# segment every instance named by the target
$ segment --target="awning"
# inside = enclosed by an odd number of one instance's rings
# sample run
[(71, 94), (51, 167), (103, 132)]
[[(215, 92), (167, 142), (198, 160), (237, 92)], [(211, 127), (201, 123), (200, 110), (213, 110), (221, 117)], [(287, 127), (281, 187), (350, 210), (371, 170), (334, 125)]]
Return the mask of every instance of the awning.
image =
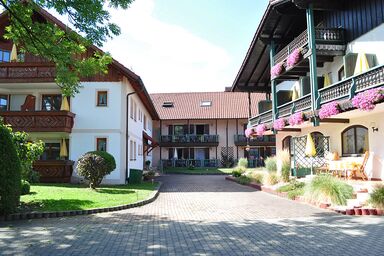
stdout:
[[(149, 154), (152, 150), (158, 146), (159, 146), (159, 143), (157, 142), (150, 136), (145, 132), (143, 130), (143, 137), (144, 149), (144, 153), (145, 153)], [(151, 142), (150, 144), (147, 142)]]

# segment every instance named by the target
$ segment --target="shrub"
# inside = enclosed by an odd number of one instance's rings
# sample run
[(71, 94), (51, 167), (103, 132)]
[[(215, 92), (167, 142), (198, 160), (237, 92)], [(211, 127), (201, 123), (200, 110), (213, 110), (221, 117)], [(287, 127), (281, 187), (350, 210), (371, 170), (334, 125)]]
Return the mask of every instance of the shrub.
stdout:
[(266, 174), (265, 174), (263, 178), (263, 184), (269, 185), (273, 185), (277, 184), (279, 180), (278, 177), (277, 173), (275, 172), (270, 172)]
[(279, 151), (276, 157), (276, 164), (282, 170), (278, 170), (281, 176), (281, 180), (284, 182), (288, 182), (289, 180), (291, 168), (290, 157), (289, 151), (287, 150), (281, 150), (283, 151)]
[(32, 170), (30, 173), (30, 177), (31, 178), (27, 179), (30, 183), (39, 183), (40, 179), (40, 175), (39, 172)]
[(29, 182), (25, 180), (21, 180), (21, 195), (26, 195), (30, 193), (30, 184)]
[(253, 172), (246, 176), (248, 177), (254, 182), (258, 184), (263, 184), (264, 174), (265, 173), (259, 172)]
[(294, 199), (299, 196), (303, 196), (304, 194), (304, 188), (299, 188), (294, 190), (288, 191), (287, 197), (292, 200), (296, 200)]
[(383, 184), (374, 188), (373, 192), (371, 193), (369, 201), (373, 206), (384, 210), (384, 184)]
[(21, 164), (13, 141), (12, 136), (8, 128), (2, 124), (2, 122), (0, 119), (0, 214), (8, 214), (14, 212), (19, 204), (21, 188)]
[(232, 172), (232, 176), (235, 177), (239, 177), (243, 175), (245, 173), (246, 169), (242, 167), (239, 167), (239, 166), (235, 168), (234, 169)]
[(245, 158), (240, 158), (237, 165), (239, 167), (241, 167), (245, 169), (248, 167), (248, 160)]
[(298, 189), (304, 188), (305, 184), (304, 182), (299, 182), (296, 180), (294, 180), (289, 183), (289, 184), (282, 186), (277, 189), (278, 192), (287, 192), (292, 191)]
[(344, 182), (339, 180), (336, 178), (329, 175), (320, 175), (315, 177), (314, 177), (312, 181), (305, 187), (305, 191), (304, 195), (306, 199), (316, 203), (330, 202), (337, 205), (346, 205), (347, 199), (351, 199), (353, 195), (353, 187)]
[(114, 157), (108, 153), (103, 151), (92, 151), (94, 152), (89, 152), (80, 157), (77, 164), (77, 170), (78, 174), (89, 180), (90, 186), (93, 189), (100, 185), (101, 181), (106, 175), (111, 173), (116, 167), (116, 165)]
[(251, 181), (251, 179), (249, 177), (245, 176), (241, 176), (236, 178), (237, 182), (243, 185), (249, 184)]
[(152, 180), (155, 176), (156, 175), (155, 171), (151, 170), (149, 171), (147, 171), (143, 172), (143, 179), (147, 181), (150, 180)]
[(270, 172), (276, 172), (277, 170), (277, 168), (276, 157), (267, 157), (265, 160), (265, 165), (266, 169)]

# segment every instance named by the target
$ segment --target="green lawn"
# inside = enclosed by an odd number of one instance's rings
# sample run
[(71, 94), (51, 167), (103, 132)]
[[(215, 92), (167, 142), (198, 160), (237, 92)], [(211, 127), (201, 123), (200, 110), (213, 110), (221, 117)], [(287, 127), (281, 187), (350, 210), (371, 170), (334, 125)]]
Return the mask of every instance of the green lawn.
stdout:
[(209, 174), (219, 174), (226, 175), (231, 174), (233, 169), (231, 168), (196, 168), (192, 170), (190, 170), (186, 168), (166, 168), (165, 170), (164, 168), (164, 173), (171, 174), (194, 174), (198, 175)]
[(77, 210), (83, 210), (95, 208), (99, 208), (116, 206), (133, 203), (148, 198), (158, 184), (156, 183), (141, 183), (143, 184), (138, 184), (111, 186), (103, 186), (95, 190), (93, 190), (83, 185), (69, 184), (35, 184), (31, 185), (31, 193), (28, 195), (21, 196), (22, 208), (27, 211), (54, 211)]

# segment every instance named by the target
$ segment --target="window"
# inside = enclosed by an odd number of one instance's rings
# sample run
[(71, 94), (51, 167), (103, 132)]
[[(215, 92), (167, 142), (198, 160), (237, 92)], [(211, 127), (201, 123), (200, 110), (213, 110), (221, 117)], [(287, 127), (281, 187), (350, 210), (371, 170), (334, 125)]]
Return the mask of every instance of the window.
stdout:
[(7, 95), (0, 95), (0, 111), (5, 111), (9, 110), (9, 96)]
[(133, 100), (131, 100), (130, 105), (130, 116), (132, 120), (133, 118)]
[(130, 151), (129, 155), (130, 157), (130, 161), (133, 161), (133, 142), (134, 141), (130, 140)]
[(342, 154), (343, 156), (354, 155), (360, 155), (365, 153), (369, 149), (368, 134), (368, 128), (367, 128), (363, 126), (353, 126), (348, 128), (342, 132)]
[(99, 151), (107, 151), (107, 138), (97, 138), (96, 141), (96, 150)]
[(10, 62), (10, 51), (1, 50), (0, 48), (0, 62)]
[(204, 100), (206, 101), (201, 101), (200, 104), (201, 107), (208, 107), (212, 106), (212, 101)]
[(54, 95), (43, 95), (42, 98), (42, 110), (49, 111), (59, 111), (61, 107), (62, 96), (60, 94), (56, 94)]
[(136, 161), (137, 152), (137, 148), (136, 141), (134, 141), (133, 144), (134, 151), (133, 154), (133, 160)]
[(145, 114), (144, 115), (144, 122), (143, 120), (144, 126), (144, 130), (147, 130), (147, 118)]
[(134, 111), (133, 116), (134, 114), (134, 119), (136, 122), (137, 118), (137, 105), (135, 101), (134, 104)]
[(344, 79), (345, 75), (345, 73), (344, 66), (343, 66), (339, 69), (338, 74), (338, 81), (342, 81)]
[(163, 102), (163, 103), (162, 107), (166, 108), (170, 108), (174, 107), (174, 103), (172, 102)]
[(45, 148), (43, 153), (40, 158), (42, 160), (60, 160), (60, 142), (57, 142), (53, 143), (45, 143)]
[(97, 106), (100, 107), (106, 107), (108, 103), (107, 104), (108, 96), (108, 92), (106, 91), (97, 91)]

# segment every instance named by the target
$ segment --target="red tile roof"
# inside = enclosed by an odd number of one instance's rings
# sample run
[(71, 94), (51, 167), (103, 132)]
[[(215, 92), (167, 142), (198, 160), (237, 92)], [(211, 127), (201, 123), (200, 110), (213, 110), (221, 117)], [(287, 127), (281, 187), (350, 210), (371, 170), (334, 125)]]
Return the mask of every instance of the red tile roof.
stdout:
[[(249, 118), (248, 106), (249, 108), (248, 93), (240, 92), (193, 92), (191, 93), (168, 93), (150, 94), (151, 97), (157, 112), (161, 120), (171, 120), (194, 119), (222, 119)], [(259, 101), (266, 99), (266, 94), (262, 93), (251, 93), (251, 116), (254, 116), (258, 114), (257, 106)], [(212, 101), (212, 105), (209, 107), (201, 107), (200, 105), (201, 101)], [(174, 107), (163, 107), (163, 102), (173, 102)]]

